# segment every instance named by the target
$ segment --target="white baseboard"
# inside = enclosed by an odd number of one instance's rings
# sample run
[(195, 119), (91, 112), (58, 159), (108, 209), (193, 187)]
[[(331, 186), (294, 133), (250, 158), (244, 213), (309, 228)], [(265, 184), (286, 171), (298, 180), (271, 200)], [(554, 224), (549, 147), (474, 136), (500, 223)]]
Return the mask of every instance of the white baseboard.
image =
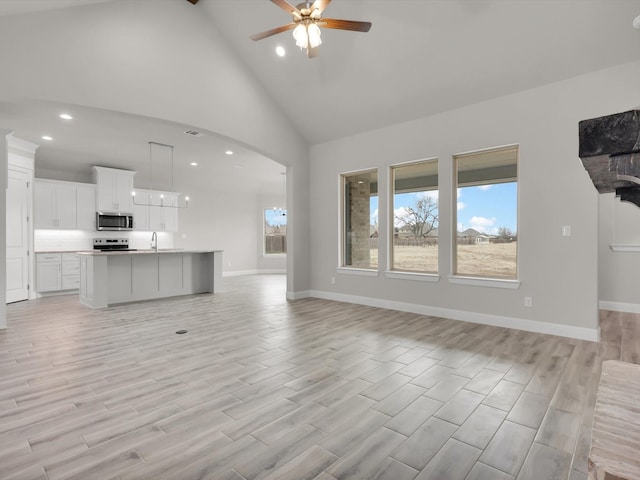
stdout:
[(286, 299), (289, 300), (295, 300), (312, 297), (311, 291), (289, 292), (289, 290), (286, 294)]
[(286, 269), (262, 269), (258, 270), (253, 268), (252, 270), (230, 271), (223, 272), (222, 276), (225, 277), (241, 276), (245, 275), (268, 274), (286, 274)]
[(600, 300), (599, 303), (599, 308), (602, 310), (607, 310), (620, 312), (633, 313), (640, 313), (640, 304), (628, 303), (619, 302), (615, 302)]
[[(532, 320), (444, 308), (359, 296), (350, 295), (314, 290), (306, 292), (287, 292), (287, 298), (291, 300), (301, 298), (312, 297), (401, 311), (469, 322), (506, 328), (511, 328), (515, 329), (597, 342), (600, 338), (600, 327), (593, 329), (568, 325), (549, 323)], [(290, 298), (291, 294), (296, 298)]]

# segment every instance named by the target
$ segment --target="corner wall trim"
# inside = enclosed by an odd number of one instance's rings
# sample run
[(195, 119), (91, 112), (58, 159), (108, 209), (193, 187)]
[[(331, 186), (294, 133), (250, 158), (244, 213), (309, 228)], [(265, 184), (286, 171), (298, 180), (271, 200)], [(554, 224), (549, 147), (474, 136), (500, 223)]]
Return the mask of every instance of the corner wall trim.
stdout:
[(634, 313), (640, 313), (640, 304), (617, 302), (599, 300), (599, 308), (602, 310), (607, 310), (619, 312)]
[[(532, 320), (466, 311), (401, 302), (315, 290), (309, 290), (307, 296), (323, 299), (363, 305), (400, 311), (463, 321), (480, 324), (526, 331), (572, 338), (583, 340), (598, 342), (600, 338), (600, 328), (588, 328), (543, 322)], [(287, 293), (287, 299), (291, 299)], [(306, 298), (302, 296), (297, 298)]]

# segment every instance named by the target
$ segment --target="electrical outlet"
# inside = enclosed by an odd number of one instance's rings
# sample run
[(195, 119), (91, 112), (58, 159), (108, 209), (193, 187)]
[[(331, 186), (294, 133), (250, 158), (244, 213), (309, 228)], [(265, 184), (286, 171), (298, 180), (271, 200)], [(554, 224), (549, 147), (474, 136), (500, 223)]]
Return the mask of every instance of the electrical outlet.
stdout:
[(571, 226), (567, 225), (562, 227), (562, 236), (567, 237), (571, 237), (572, 233), (571, 230)]
[(525, 297), (524, 298), (524, 306), (528, 308), (532, 308), (533, 306), (533, 301), (532, 297), (527, 297), (529, 296)]
[(335, 277), (331, 277), (331, 284), (335, 284), (336, 282)]

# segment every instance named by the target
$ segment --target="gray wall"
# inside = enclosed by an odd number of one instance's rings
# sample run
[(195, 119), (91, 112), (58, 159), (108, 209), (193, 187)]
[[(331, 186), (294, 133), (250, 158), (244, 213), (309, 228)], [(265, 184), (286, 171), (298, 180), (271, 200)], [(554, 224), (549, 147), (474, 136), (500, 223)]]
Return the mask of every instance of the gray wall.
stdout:
[[(311, 293), (315, 295), (446, 315), (467, 320), (485, 322), (593, 339), (598, 333), (598, 195), (578, 159), (577, 127), (580, 120), (627, 109), (636, 104), (639, 93), (640, 63), (636, 62), (459, 109), (311, 147)], [(382, 233), (387, 227), (388, 164), (431, 157), (439, 157), (440, 205), (440, 282), (432, 283), (386, 278), (382, 272), (376, 278), (345, 275), (336, 270), (338, 262), (338, 177), (341, 172), (378, 167), (380, 189), (379, 220)], [(447, 278), (451, 270), (451, 251), (448, 239), (452, 231), (452, 216), (456, 195), (452, 188), (452, 154), (515, 143), (520, 145), (519, 174), (519, 290), (514, 290), (450, 284)], [(380, 235), (380, 269), (386, 268), (387, 237)], [(572, 225), (573, 237), (561, 237), (562, 225)], [(533, 308), (524, 308), (524, 296), (533, 296)]]

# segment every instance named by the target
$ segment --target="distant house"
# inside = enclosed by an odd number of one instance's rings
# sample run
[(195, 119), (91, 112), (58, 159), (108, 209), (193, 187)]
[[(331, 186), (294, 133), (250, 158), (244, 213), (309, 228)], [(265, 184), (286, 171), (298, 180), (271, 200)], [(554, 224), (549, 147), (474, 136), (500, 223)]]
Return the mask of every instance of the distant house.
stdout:
[(480, 232), (472, 228), (468, 228), (462, 232), (458, 232), (457, 237), (457, 243), (462, 244), (484, 244), (493, 243), (497, 237)]

